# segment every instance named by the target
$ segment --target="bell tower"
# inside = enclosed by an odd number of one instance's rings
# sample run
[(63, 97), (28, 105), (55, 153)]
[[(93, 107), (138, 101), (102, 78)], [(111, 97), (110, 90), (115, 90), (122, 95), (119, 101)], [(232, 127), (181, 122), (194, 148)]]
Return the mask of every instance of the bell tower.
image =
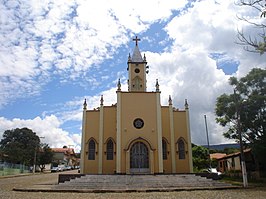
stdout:
[(137, 36), (132, 40), (135, 41), (135, 46), (132, 57), (131, 56), (129, 53), (128, 62), (128, 69), (127, 67), (128, 73), (128, 78), (129, 76), (128, 82), (128, 86), (129, 92), (146, 92), (146, 73), (148, 73), (148, 68), (145, 53), (143, 59), (142, 57), (138, 47), (138, 41), (140, 41), (140, 40)]

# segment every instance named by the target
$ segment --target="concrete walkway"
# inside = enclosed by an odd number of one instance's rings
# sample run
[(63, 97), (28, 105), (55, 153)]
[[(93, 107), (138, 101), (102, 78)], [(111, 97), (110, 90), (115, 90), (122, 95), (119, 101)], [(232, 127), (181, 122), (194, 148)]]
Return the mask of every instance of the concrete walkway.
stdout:
[(115, 192), (136, 192), (173, 191), (177, 191), (208, 190), (231, 189), (241, 188), (241, 187), (228, 184), (222, 182), (209, 179), (191, 174), (186, 174), (184, 175), (178, 174), (174, 175), (88, 175), (58, 184), (40, 184), (29, 187), (19, 188), (12, 189), (16, 191), (37, 192), (69, 192), (92, 193)]

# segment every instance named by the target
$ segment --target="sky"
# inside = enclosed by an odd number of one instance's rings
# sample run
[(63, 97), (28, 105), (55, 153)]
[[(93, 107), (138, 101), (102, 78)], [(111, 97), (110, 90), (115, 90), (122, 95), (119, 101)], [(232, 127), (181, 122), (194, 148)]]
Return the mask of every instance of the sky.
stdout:
[(203, 145), (207, 144), (204, 118), (206, 114), (210, 144), (230, 143), (234, 141), (223, 138), (223, 133), (226, 129), (215, 123), (215, 104), (217, 97), (224, 93), (232, 93), (233, 88), (229, 86), (228, 81), (229, 77), (234, 76), (238, 78), (245, 76), (252, 68), (261, 68), (265, 67), (266, 56), (245, 51), (242, 46), (236, 44), (237, 40), (237, 30), (243, 30), (256, 36), (256, 30), (252, 29), (251, 25), (238, 20), (237, 16), (245, 16), (253, 21), (266, 20), (260, 18), (260, 13), (255, 12), (249, 8), (237, 6), (233, 0), (205, 0), (201, 1), (173, 0), (169, 1), (157, 0), (135, 1), (131, 3), (121, 0), (108, 1), (74, 0), (61, 1), (43, 0), (0, 0), (0, 140), (4, 131), (10, 129), (28, 127), (42, 137), (41, 141), (53, 147), (69, 146), (79, 152), (81, 140), (81, 126), (83, 102), (87, 98), (88, 110), (100, 106), (100, 96), (103, 95), (105, 105), (110, 105), (116, 103), (116, 87), (118, 79), (121, 79), (122, 91), (127, 91), (127, 62), (128, 54), (133, 52), (135, 44), (132, 40), (136, 35), (142, 40), (138, 43), (142, 56), (144, 52), (150, 69), (147, 78), (147, 91), (154, 91), (157, 78), (160, 85), (162, 105), (168, 105), (168, 98), (170, 94), (175, 108), (184, 109), (184, 101), (188, 100), (190, 114), (191, 136), (193, 143)]

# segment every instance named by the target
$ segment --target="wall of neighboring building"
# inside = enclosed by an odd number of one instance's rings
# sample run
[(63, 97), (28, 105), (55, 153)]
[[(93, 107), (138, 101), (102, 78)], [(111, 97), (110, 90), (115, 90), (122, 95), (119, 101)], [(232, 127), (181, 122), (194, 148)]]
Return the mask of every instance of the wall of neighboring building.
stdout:
[(231, 156), (226, 158), (225, 158), (221, 160), (218, 161), (220, 162), (224, 162), (222, 163), (223, 165), (223, 169), (220, 169), (225, 172), (226, 171), (240, 171), (241, 169), (240, 156)]
[(234, 158), (235, 166), (235, 170), (241, 170), (241, 165), (240, 156), (238, 156)]
[(58, 164), (62, 164), (67, 162), (67, 160), (65, 158), (64, 152), (53, 152), (53, 162), (57, 163)]
[(223, 159), (219, 159), (217, 160), (218, 162), (218, 169), (217, 170), (223, 173), (224, 171), (225, 173), (225, 167), (226, 167), (225, 163)]

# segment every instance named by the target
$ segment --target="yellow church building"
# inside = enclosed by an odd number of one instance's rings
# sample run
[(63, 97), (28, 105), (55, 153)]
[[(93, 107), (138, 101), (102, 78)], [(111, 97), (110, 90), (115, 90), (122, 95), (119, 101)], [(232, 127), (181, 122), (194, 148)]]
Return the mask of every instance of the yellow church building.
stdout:
[(160, 100), (160, 90), (158, 80), (156, 80), (154, 92), (146, 92), (146, 76), (148, 68), (145, 53), (142, 57), (138, 45), (139, 38), (134, 38), (135, 46), (132, 56), (129, 53), (128, 60), (128, 91), (122, 91), (120, 80), (118, 80), (117, 89), (117, 104), (105, 107), (103, 96), (101, 96), (99, 109), (87, 110), (87, 106), (86, 99), (83, 105), (83, 111), (82, 134), (80, 170), (82, 174), (134, 174), (189, 173), (193, 172), (189, 116), (189, 109), (186, 99), (183, 111), (173, 107), (171, 96), (169, 96), (169, 106), (162, 106)]

